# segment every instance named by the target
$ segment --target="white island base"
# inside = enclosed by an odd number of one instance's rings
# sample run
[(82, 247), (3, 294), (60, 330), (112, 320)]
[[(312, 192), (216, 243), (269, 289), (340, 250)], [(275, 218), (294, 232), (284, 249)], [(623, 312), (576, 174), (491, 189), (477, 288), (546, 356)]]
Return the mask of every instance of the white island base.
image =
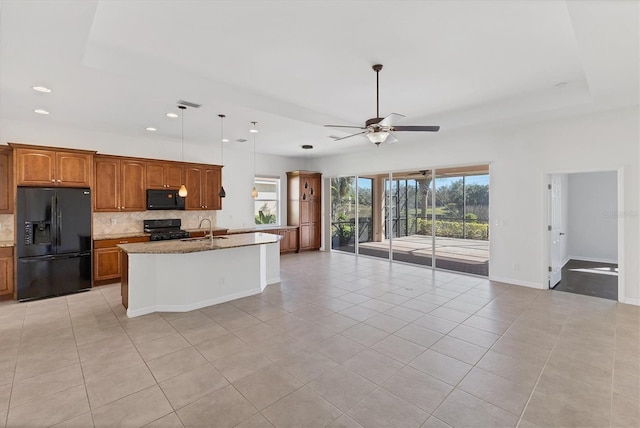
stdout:
[[(127, 247), (141, 246), (138, 244), (121, 245), (123, 252), (123, 274), (122, 283), (123, 303), (127, 309), (127, 317), (135, 317), (154, 312), (185, 312), (261, 293), (267, 285), (280, 282), (280, 266), (279, 243), (275, 236), (273, 242), (245, 246), (205, 249), (193, 252), (177, 252), (168, 253), (127, 251)], [(142, 245), (151, 246), (155, 243), (146, 243)]]

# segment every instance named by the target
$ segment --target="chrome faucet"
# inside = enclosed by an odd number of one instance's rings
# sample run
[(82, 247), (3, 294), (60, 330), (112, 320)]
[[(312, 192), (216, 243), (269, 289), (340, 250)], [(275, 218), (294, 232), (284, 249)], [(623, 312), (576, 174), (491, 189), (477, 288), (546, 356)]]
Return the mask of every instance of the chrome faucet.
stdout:
[(199, 224), (198, 228), (201, 228), (202, 224), (205, 220), (209, 222), (209, 236), (211, 244), (213, 245), (213, 238), (212, 223), (210, 218), (208, 217), (204, 217), (206, 218), (202, 218)]

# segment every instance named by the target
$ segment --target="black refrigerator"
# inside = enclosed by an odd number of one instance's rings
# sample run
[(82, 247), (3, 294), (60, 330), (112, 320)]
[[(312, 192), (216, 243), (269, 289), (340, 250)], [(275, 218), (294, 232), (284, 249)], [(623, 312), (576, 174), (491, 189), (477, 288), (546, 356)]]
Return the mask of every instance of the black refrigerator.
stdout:
[(21, 301), (71, 293), (91, 288), (92, 268), (91, 237), (91, 194), (88, 188), (39, 188), (17, 187), (17, 244), (17, 298)]

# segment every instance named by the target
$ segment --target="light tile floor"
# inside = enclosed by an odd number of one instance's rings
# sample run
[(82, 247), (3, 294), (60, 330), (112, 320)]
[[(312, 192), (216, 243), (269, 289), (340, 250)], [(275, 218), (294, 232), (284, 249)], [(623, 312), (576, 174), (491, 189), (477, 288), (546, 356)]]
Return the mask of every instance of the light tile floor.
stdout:
[(282, 284), (268, 287), (263, 294), (187, 313), (163, 313), (128, 319), (120, 303), (119, 285), (100, 287), (86, 293), (28, 303), (4, 302), (0, 304), (0, 427), (66, 426), (245, 427), (453, 427), (640, 426), (640, 308), (585, 296), (493, 283), (487, 280), (335, 253), (307, 253), (282, 256)]

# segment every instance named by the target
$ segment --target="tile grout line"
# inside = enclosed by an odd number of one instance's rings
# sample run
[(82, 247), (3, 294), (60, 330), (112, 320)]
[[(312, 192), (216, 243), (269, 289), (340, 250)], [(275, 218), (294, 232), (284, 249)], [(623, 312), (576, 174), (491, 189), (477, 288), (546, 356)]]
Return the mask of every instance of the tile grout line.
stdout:
[(615, 369), (615, 365), (617, 344), (618, 340), (617, 341), (618, 329), (618, 315), (616, 311), (616, 320), (614, 328), (614, 334), (613, 355), (612, 364), (611, 387), (611, 399), (609, 421), (609, 426), (613, 428), (614, 408), (613, 406), (614, 402), (614, 389)]
[[(20, 330), (20, 336), (17, 348), (15, 352), (15, 360), (13, 374), (9, 396), (9, 404), (8, 402), (5, 418), (5, 426), (9, 425), (8, 424), (9, 417), (11, 406), (11, 400), (13, 396), (13, 389), (15, 385), (16, 381), (16, 377), (18, 362), (18, 357), (20, 349), (22, 343), (22, 339), (24, 332), (24, 325), (26, 321), (28, 306), (26, 306), (25, 309)], [(26, 304), (28, 305), (28, 301)]]
[(559, 331), (552, 347), (547, 356), (538, 376), (525, 405), (521, 413), (518, 422), (519, 426), (526, 411), (537, 388), (543, 373), (554, 350), (556, 346), (559, 341), (563, 330), (571, 315), (569, 315), (563, 323)]
[[(67, 312), (70, 321), (71, 331), (73, 335), (76, 353), (78, 360), (78, 364), (80, 368), (82, 374), (82, 378), (83, 386), (88, 406), (89, 406), (89, 413), (91, 417), (93, 426), (95, 426), (95, 421), (93, 417), (93, 414), (88, 392), (86, 385), (86, 380), (79, 353), (77, 339), (74, 325), (73, 320), (71, 316), (71, 311), (69, 306), (68, 295), (65, 299), (67, 306)], [(66, 420), (69, 420), (75, 417), (81, 415), (76, 415)], [(104, 300), (104, 297), (100, 291), (101, 296)]]

